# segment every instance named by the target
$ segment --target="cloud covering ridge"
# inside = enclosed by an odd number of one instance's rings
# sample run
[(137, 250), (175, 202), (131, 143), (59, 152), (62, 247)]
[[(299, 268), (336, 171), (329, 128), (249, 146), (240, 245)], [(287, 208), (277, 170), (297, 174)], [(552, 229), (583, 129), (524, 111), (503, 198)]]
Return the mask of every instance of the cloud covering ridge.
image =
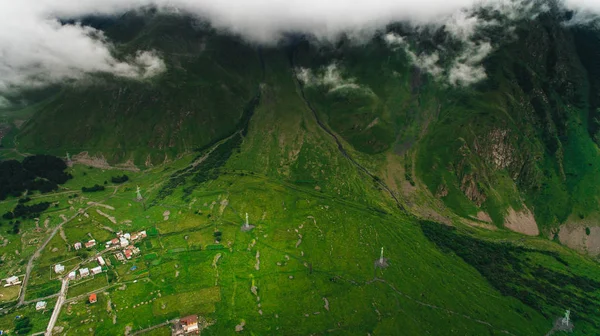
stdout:
[[(449, 74), (450, 82), (468, 84), (469, 78), (481, 78), (485, 73), (477, 64), (492, 50), (488, 41), (472, 41), (474, 29), (484, 23), (473, 13), (473, 9), (485, 6), (498, 9), (510, 15), (518, 15), (523, 6), (531, 5), (534, 1), (524, 0), (277, 0), (33, 0), (0, 0), (0, 92), (24, 86), (41, 85), (68, 79), (77, 79), (91, 72), (104, 72), (128, 78), (147, 78), (164, 70), (165, 66), (159, 55), (153, 50), (141, 50), (125, 59), (119, 59), (114, 56), (114, 45), (99, 30), (77, 24), (63, 24), (58, 19), (75, 19), (90, 15), (106, 15), (119, 14), (148, 6), (190, 13), (205, 19), (217, 28), (241, 35), (249, 41), (261, 43), (273, 43), (287, 32), (299, 32), (313, 35), (320, 39), (334, 39), (343, 33), (372, 32), (396, 21), (407, 21), (414, 25), (440, 24), (456, 38), (465, 41), (471, 54), (458, 57)], [(600, 0), (564, 0), (565, 5), (587, 15), (600, 12)], [(436, 63), (440, 56), (434, 53), (429, 55), (412, 55), (413, 61), (428, 69), (432, 74), (439, 70)]]

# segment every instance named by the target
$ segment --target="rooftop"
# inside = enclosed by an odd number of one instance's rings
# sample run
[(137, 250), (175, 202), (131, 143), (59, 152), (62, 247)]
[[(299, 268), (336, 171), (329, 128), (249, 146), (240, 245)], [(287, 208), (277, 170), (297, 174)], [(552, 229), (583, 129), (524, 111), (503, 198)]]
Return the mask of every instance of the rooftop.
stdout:
[(198, 321), (198, 316), (196, 315), (189, 315), (191, 316), (187, 316), (180, 319), (180, 322), (187, 325), (197, 323)]

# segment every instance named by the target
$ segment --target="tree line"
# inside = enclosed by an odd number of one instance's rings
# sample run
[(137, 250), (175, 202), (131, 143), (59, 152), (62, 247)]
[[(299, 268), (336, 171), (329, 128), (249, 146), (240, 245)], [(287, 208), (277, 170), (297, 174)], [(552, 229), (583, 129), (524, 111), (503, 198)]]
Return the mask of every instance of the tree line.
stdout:
[(0, 161), (0, 200), (5, 200), (8, 196), (19, 197), (27, 190), (32, 191), (36, 190), (45, 193), (57, 190), (59, 185), (66, 183), (73, 176), (65, 171), (67, 167), (65, 162), (58, 157), (42, 154), (27, 157), (21, 162), (14, 160), (10, 160)]

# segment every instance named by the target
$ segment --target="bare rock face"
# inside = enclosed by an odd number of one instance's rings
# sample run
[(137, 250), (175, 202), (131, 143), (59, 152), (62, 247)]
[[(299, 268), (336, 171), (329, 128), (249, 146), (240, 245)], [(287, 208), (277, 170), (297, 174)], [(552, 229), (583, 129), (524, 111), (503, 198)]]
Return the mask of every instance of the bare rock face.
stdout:
[(596, 256), (600, 255), (600, 227), (596, 226), (586, 227), (579, 225), (562, 225), (558, 232), (558, 237), (561, 243), (571, 248), (583, 253), (586, 253), (592, 256)]
[(498, 169), (504, 169), (509, 168), (512, 164), (516, 162), (515, 155), (515, 151), (509, 139), (514, 136), (508, 129), (495, 129), (485, 136), (487, 137), (476, 143), (475, 149), (477, 153), (486, 160), (487, 163), (492, 165)]
[(516, 232), (531, 236), (538, 236), (540, 232), (536, 221), (533, 215), (529, 209), (526, 206), (524, 209), (518, 212), (511, 208), (509, 210), (508, 214), (505, 218), (504, 226), (509, 229)]
[(487, 197), (483, 191), (481, 191), (478, 185), (477, 174), (475, 173), (471, 173), (469, 174), (465, 174), (462, 179), (461, 184), (461, 189), (464, 193), (467, 198), (473, 202), (479, 207), (484, 203)]
[(245, 323), (246, 322), (242, 320), (240, 324), (236, 325), (235, 330), (236, 332), (240, 332), (244, 330)]
[(440, 198), (445, 197), (448, 195), (448, 190), (446, 185), (444, 184), (440, 184), (436, 192), (436, 197)]

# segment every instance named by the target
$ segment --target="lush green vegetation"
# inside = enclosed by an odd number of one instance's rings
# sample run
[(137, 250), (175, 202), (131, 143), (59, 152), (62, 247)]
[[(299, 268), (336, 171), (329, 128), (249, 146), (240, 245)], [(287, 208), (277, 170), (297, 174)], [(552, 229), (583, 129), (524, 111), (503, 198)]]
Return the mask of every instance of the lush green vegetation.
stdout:
[(111, 177), (111, 182), (117, 184), (119, 184), (127, 182), (129, 179), (130, 178), (126, 175), (124, 174), (120, 176), (115, 176)]
[(25, 316), (18, 319), (15, 323), (15, 328), (14, 330), (15, 334), (20, 335), (26, 335), (30, 333), (33, 327), (29, 317)]
[(82, 192), (87, 192), (85, 193), (93, 192), (104, 191), (106, 188), (104, 186), (97, 184), (93, 185), (95, 186), (89, 187), (83, 187), (81, 188)]
[[(151, 82), (119, 79), (108, 76), (99, 76), (94, 85), (82, 87), (65, 87), (36, 109), (36, 116), (25, 125), (19, 134), (19, 147), (30, 152), (49, 152), (61, 156), (67, 151), (73, 154), (85, 151), (91, 155), (102, 154), (111, 162), (123, 162), (133, 158), (134, 163), (142, 166), (147, 162), (155, 164), (162, 163), (166, 156), (171, 159), (183, 152), (196, 149), (228, 136), (237, 128), (244, 106), (255, 95), (261, 73), (258, 54), (254, 48), (233, 37), (221, 35), (207, 27), (201, 28), (196, 23), (197, 19), (174, 14), (140, 13), (128, 14), (117, 21), (106, 19), (96, 23), (105, 31), (107, 36), (119, 40), (120, 52), (128, 54), (140, 49), (153, 50), (168, 56), (165, 60), (168, 71)], [(54, 127), (47, 127), (50, 122)]]
[(422, 221), (421, 226), (424, 235), (443, 251), (447, 253), (454, 253), (476, 269), (496, 288), (504, 295), (514, 297), (538, 311), (548, 318), (558, 316), (566, 309), (577, 311), (582, 330), (593, 330), (600, 325), (600, 320), (595, 312), (600, 309), (599, 298), (600, 279), (596, 273), (590, 274), (582, 274), (572, 270), (571, 265), (559, 253), (518, 246), (508, 243), (489, 241), (473, 237), (467, 234), (461, 233), (455, 228), (432, 222)]
[(67, 167), (62, 159), (48, 155), (35, 155), (24, 158), (22, 162), (12, 160), (0, 161), (0, 200), (4, 200), (9, 196), (19, 197), (24, 191), (29, 190), (31, 191), (38, 190), (44, 193), (50, 192), (58, 189), (58, 185), (66, 183), (72, 176), (64, 171)]
[[(210, 323), (204, 335), (233, 334), (240, 324), (249, 335), (370, 334), (444, 335), (450, 333), (476, 335), (545, 335), (566, 309), (571, 309), (576, 334), (595, 335), (599, 331), (600, 279), (597, 262), (545, 238), (551, 228), (572, 218), (589, 219), (598, 208), (598, 150), (588, 118), (594, 99), (584, 76), (596, 73), (593, 59), (575, 61), (590, 40), (569, 35), (570, 30), (549, 14), (517, 25), (518, 40), (512, 39), (486, 59), (489, 80), (472, 87), (447, 87), (411, 65), (405, 51), (388, 47), (380, 35), (363, 46), (344, 40), (337, 44), (318, 47), (299, 38), (288, 47), (257, 48), (197, 24), (192, 18), (152, 13), (134, 13), (117, 20), (101, 19), (88, 21), (118, 41), (118, 53), (145, 47), (163, 52), (169, 71), (150, 82), (134, 82), (100, 75), (94, 85), (64, 88), (37, 106), (18, 136), (20, 150), (103, 154), (111, 164), (130, 160), (143, 170), (117, 174), (112, 170), (75, 165), (65, 169), (56, 161), (42, 156), (29, 162), (6, 161), (11, 174), (57, 183), (67, 177), (59, 192), (21, 196), (22, 192), (9, 192), (0, 207), (14, 234), (0, 239), (0, 278), (22, 273), (33, 255), (33, 267), (24, 299), (32, 301), (18, 308), (12, 300), (3, 304), (0, 325), (12, 330), (27, 328), (14, 319), (18, 315), (30, 317), (33, 327), (29, 332), (44, 330), (49, 315), (32, 309), (34, 301), (57, 293), (62, 285), (52, 267), (60, 263), (68, 270), (99, 265), (94, 257), (101, 252), (107, 262), (101, 274), (71, 281), (57, 325), (67, 334), (88, 334), (90, 327), (111, 335), (132, 333), (184, 315), (199, 314)], [(531, 208), (542, 230), (541, 237), (527, 237), (493, 227), (484, 217), (501, 227), (510, 209), (518, 211)], [(149, 236), (134, 243), (141, 252), (124, 261), (103, 246), (120, 232), (134, 233), (145, 229)], [(406, 38), (418, 52), (446, 43), (443, 33), (418, 44), (421, 33)], [(296, 81), (301, 68), (318, 78), (336, 70), (338, 83)], [(97, 246), (76, 251), (74, 242), (98, 241)], [(375, 263), (383, 246), (388, 265), (384, 269)], [(597, 227), (588, 222), (584, 234), (592, 238)], [(415, 218), (414, 214), (448, 223), (444, 225)], [(253, 230), (241, 230), (247, 214)], [(91, 292), (98, 294), (97, 303), (86, 302)], [(41, 128), (53, 119), (56, 129)], [(36, 169), (48, 165), (54, 173)], [(574, 57), (557, 57), (559, 51)]]
[(38, 216), (41, 213), (50, 207), (51, 204), (48, 202), (42, 202), (37, 204), (29, 205), (24, 205), (20, 203), (11, 211), (3, 214), (2, 218), (9, 220), (17, 218), (29, 218), (31, 219)]

